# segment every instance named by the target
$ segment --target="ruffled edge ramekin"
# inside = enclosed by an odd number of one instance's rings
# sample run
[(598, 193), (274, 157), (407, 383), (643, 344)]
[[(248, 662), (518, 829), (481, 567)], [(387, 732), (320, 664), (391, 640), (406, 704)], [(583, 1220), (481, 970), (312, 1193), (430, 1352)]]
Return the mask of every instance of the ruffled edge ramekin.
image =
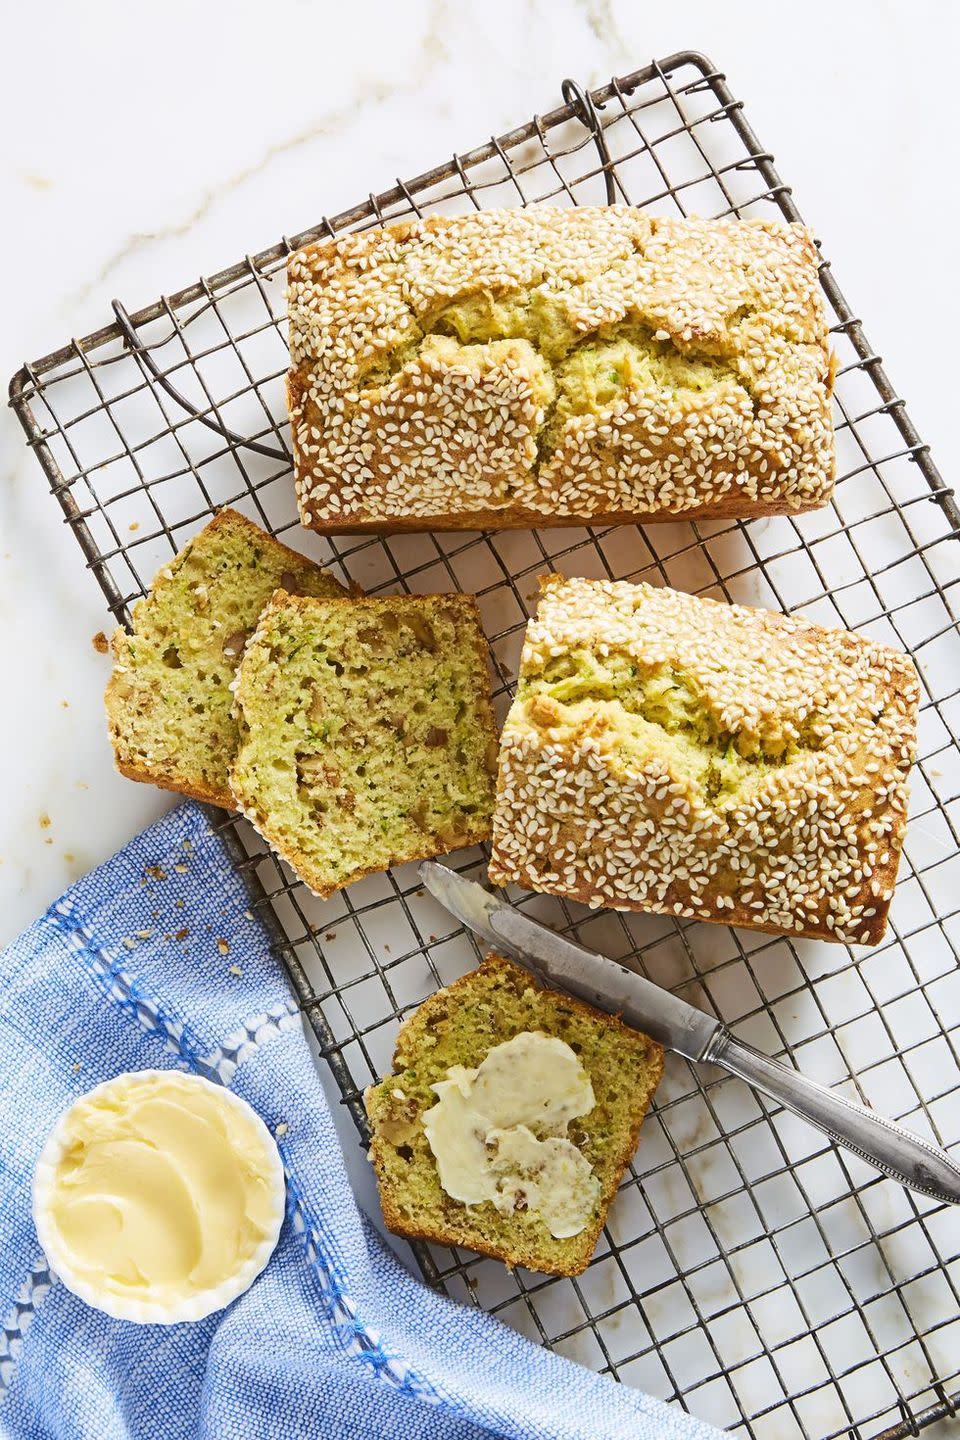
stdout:
[[(225, 1307), (247, 1290), (267, 1264), (277, 1244), (286, 1208), (286, 1188), (282, 1161), (274, 1138), (257, 1112), (247, 1102), (227, 1088), (197, 1075), (177, 1070), (147, 1069), (120, 1073), (78, 1097), (58, 1119), (48, 1137), (35, 1166), (32, 1196), (33, 1217), (38, 1237), (52, 1273), (75, 1295), (110, 1317), (147, 1324), (173, 1324), (198, 1321)], [(64, 1151), (69, 1120), (76, 1107), (128, 1085), (132, 1082), (158, 1079), (183, 1084), (187, 1088), (206, 1087), (216, 1092), (220, 1101), (247, 1117), (262, 1141), (265, 1166), (271, 1185), (273, 1204), (266, 1236), (236, 1272), (218, 1285), (174, 1303), (122, 1297), (103, 1292), (74, 1272), (67, 1256), (62, 1251), (58, 1233), (49, 1213), (58, 1164)]]

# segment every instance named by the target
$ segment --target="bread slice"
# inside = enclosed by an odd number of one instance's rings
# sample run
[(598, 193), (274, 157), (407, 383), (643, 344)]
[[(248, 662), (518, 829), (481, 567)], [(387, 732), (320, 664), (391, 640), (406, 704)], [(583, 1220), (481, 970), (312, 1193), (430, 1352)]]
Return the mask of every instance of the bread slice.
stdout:
[(316, 894), (325, 896), (366, 874), (475, 843), (489, 837), (496, 747), (486, 646), (474, 597), (462, 595), (403, 596), (343, 602), (294, 597), (280, 590), (264, 612), (239, 669), (236, 697), (243, 741), (229, 778), (237, 806)]
[(220, 511), (155, 577), (149, 594), (134, 607), (132, 634), (118, 628), (111, 641), (116, 662), (104, 697), (117, 768), (128, 777), (226, 807), (233, 807), (227, 772), (239, 742), (230, 689), (243, 648), (265, 604), (278, 586), (309, 595), (342, 597), (348, 593), (333, 577), (302, 555), (277, 541), (233, 509)]
[[(367, 1089), (365, 1102), (371, 1130), (370, 1157), (376, 1173), (385, 1222), (397, 1234), (466, 1248), (544, 1273), (575, 1275), (588, 1265), (625, 1167), (636, 1149), (640, 1127), (663, 1071), (663, 1050), (657, 1043), (611, 1015), (598, 1011), (571, 996), (543, 988), (525, 969), (498, 955), (489, 955), (478, 968), (424, 1001), (402, 1026), (397, 1037), (393, 1074)], [(478, 1067), (491, 1048), (529, 1030), (556, 1037), (571, 1046), (589, 1076), (597, 1102), (593, 1110), (568, 1126), (567, 1136), (590, 1162), (601, 1187), (595, 1213), (586, 1228), (570, 1238), (556, 1240), (538, 1214), (528, 1210), (502, 1215), (489, 1200), (470, 1206), (449, 1197), (441, 1187), (435, 1160), (424, 1131), (423, 1116), (437, 1101), (432, 1086), (445, 1079), (451, 1066)]]
[(651, 586), (550, 576), (543, 581), (538, 613), (528, 628), (516, 695), (503, 730), (490, 878), (612, 909), (650, 911), (837, 941), (876, 944), (884, 933), (907, 816), (908, 775), (915, 751), (920, 681), (908, 655), (845, 630)]

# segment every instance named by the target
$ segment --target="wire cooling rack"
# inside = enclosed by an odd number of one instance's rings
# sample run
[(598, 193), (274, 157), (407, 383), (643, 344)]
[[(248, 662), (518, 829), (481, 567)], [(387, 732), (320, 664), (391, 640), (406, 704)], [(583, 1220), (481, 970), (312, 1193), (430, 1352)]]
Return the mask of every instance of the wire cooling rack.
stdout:
[[(825, 261), (822, 276), (840, 366), (836, 392), (840, 478), (832, 505), (801, 517), (619, 528), (321, 539), (297, 528), (284, 404), (283, 261), (297, 244), (393, 218), (500, 204), (630, 202), (667, 214), (800, 216), (722, 73), (692, 51), (649, 65), (590, 94), (566, 81), (562, 107), (130, 316), (116, 301), (114, 323), (22, 369), (11, 383), (12, 404), (115, 617), (123, 623), (159, 565), (226, 502), (374, 591), (460, 588), (478, 593), (503, 714), (538, 573), (544, 570), (653, 581), (849, 626), (914, 653), (925, 687), (907, 841), (886, 942), (871, 952), (659, 917), (592, 912), (543, 897), (514, 896), (539, 916), (717, 1013), (740, 1036), (948, 1146), (960, 1144), (960, 751), (960, 646), (955, 617), (960, 588), (960, 514)], [(960, 1411), (960, 1219), (955, 1211), (906, 1192), (723, 1073), (672, 1058), (592, 1266), (577, 1280), (539, 1276), (446, 1248), (414, 1247), (425, 1278), (574, 1358), (757, 1439), (902, 1437)], [(240, 820), (212, 811), (245, 874), (320, 1047), (362, 1135), (362, 1087), (389, 1068), (398, 1020), (427, 994), (476, 963), (474, 943), (420, 890), (411, 867), (366, 879), (324, 904), (310, 896)], [(482, 852), (465, 851), (454, 862), (473, 875), (482, 872)]]

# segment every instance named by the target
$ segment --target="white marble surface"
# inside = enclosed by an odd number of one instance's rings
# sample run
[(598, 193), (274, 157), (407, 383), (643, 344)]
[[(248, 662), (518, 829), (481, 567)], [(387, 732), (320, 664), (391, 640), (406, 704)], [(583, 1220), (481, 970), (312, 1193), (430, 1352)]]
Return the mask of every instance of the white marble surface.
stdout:
[[(759, 0), (727, 7), (690, 0), (682, 7), (641, 5), (627, 0), (497, 0), (461, 5), (435, 0), (332, 6), (297, 0), (271, 21), (262, 5), (172, 1), (158, 10), (107, 0), (85, 7), (52, 1), (7, 9), (1, 168), (4, 311), (0, 347), (4, 372), (109, 319), (109, 300), (118, 295), (131, 308), (391, 183), (554, 105), (565, 74), (594, 84), (679, 48), (700, 48), (722, 66), (832, 256), (838, 274), (947, 477), (955, 471), (955, 372), (950, 360), (960, 315), (955, 259), (957, 126), (952, 80), (960, 28), (955, 7), (925, 0), (812, 4), (799, 26)], [(99, 701), (108, 663), (89, 643), (108, 617), (11, 413), (0, 414), (0, 621), (5, 649), (0, 717), (4, 804), (0, 816), (0, 940), (17, 932), (69, 882), (160, 811), (167, 799), (113, 775)]]

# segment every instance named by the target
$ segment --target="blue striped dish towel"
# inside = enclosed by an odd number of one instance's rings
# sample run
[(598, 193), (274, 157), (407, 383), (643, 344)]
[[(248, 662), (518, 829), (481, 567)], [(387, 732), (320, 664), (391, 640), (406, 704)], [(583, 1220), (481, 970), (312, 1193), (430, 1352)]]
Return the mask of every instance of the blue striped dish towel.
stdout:
[[(477, 1440), (488, 1435), (528, 1440), (621, 1437), (703, 1440), (718, 1433), (681, 1412), (539, 1348), (494, 1318), (434, 1294), (404, 1269), (358, 1208), (346, 1176), (339, 1142), (293, 1000), (222, 842), (211, 833), (206, 811), (192, 803), (178, 807), (74, 887), (4, 953), (0, 962), (0, 1262), (0, 1434), (7, 1437), (177, 1440), (181, 1437), (310, 1437), (319, 1440)], [(226, 1309), (193, 1326), (139, 1326), (106, 1318), (71, 1295), (49, 1272), (31, 1223), (30, 1194), (33, 1165), (56, 1116), (83, 1092), (120, 1071), (175, 1066), (221, 1081), (250, 1102), (277, 1136), (288, 1178), (288, 1211), (275, 1257), (248, 1292)]]

